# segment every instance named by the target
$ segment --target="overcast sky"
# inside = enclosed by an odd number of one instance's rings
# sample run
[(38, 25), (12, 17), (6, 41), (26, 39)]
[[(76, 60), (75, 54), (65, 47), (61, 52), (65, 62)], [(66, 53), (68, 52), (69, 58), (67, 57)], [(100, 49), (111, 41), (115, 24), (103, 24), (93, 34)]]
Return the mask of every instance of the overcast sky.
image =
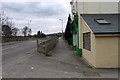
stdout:
[(29, 1), (23, 2), (24, 1), (20, 2), (21, 1), (17, 2), (2, 2), (2, 7), (5, 13), (5, 16), (7, 16), (11, 18), (13, 18), (14, 22), (15, 22), (15, 26), (19, 28), (20, 29), (24, 28), (23, 27), (28, 25), (28, 21), (32, 21), (29, 26), (32, 30), (32, 34), (36, 34), (38, 30), (42, 31), (47, 34), (52, 33), (61, 32), (62, 28), (62, 25), (60, 20), (58, 19), (63, 19), (64, 28), (65, 30), (65, 24), (66, 26), (68, 16), (71, 10), (69, 9), (71, 9), (70, 2), (72, 0), (51, 0), (54, 2), (52, 2), (49, 0), (40, 0), (36, 2), (31, 1), (33, 2), (27, 2)]

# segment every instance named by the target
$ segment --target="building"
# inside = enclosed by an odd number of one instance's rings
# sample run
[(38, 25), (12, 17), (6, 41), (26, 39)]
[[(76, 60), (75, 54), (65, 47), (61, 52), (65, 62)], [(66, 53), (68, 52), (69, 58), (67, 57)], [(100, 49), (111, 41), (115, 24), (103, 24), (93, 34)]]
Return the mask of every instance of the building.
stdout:
[(79, 0), (73, 0), (69, 3), (71, 4), (72, 18), (73, 22), (72, 26), (73, 32), (73, 49), (77, 51), (79, 55), (83, 57), (83, 59), (85, 59), (87, 63), (96, 68), (117, 68), (119, 67), (118, 62), (119, 51), (118, 46), (120, 45), (118, 45), (120, 37), (120, 31), (118, 28), (118, 15), (119, 17), (118, 10), (118, 2), (86, 2)]
[(82, 49), (78, 47), (80, 46), (79, 41), (80, 37), (79, 39), (79, 34), (80, 30), (79, 32), (78, 21), (78, 15), (76, 13), (74, 16), (74, 20), (72, 22), (72, 33), (73, 33), (72, 37), (73, 49), (76, 50), (79, 56), (82, 56)]

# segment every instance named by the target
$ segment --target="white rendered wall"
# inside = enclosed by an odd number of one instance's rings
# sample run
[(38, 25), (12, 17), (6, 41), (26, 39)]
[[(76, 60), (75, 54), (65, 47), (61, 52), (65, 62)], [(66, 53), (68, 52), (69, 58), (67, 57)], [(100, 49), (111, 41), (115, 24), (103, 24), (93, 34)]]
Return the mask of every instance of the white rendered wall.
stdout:
[(113, 0), (108, 0), (110, 1), (106, 0), (102, 1), (104, 0), (95, 0), (97, 1), (91, 0), (77, 0), (77, 6), (76, 4), (77, 8), (77, 11), (81, 14), (111, 14), (118, 13), (118, 0), (114, 0), (114, 3)]

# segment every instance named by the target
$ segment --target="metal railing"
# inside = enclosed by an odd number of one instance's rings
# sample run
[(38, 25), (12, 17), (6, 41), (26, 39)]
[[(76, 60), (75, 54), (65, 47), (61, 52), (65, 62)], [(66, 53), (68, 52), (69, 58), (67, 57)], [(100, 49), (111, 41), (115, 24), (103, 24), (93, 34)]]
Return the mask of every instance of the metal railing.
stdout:
[(37, 40), (37, 51), (41, 53), (44, 53), (46, 56), (48, 53), (48, 52), (55, 48), (56, 45), (58, 41), (57, 37), (45, 37), (47, 38), (42, 38)]

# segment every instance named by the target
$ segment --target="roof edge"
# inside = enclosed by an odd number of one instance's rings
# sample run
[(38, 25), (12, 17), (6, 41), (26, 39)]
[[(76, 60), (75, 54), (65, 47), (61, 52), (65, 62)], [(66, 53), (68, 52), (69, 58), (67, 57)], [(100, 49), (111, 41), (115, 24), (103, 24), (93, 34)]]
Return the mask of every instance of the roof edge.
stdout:
[(93, 34), (97, 35), (100, 34), (120, 34), (120, 32), (94, 32)]
[(96, 14), (92, 14), (88, 13), (90, 14), (81, 14), (79, 15), (120, 15), (120, 13), (113, 13), (109, 14), (105, 13), (105, 14), (104, 13), (100, 14), (94, 13)]

